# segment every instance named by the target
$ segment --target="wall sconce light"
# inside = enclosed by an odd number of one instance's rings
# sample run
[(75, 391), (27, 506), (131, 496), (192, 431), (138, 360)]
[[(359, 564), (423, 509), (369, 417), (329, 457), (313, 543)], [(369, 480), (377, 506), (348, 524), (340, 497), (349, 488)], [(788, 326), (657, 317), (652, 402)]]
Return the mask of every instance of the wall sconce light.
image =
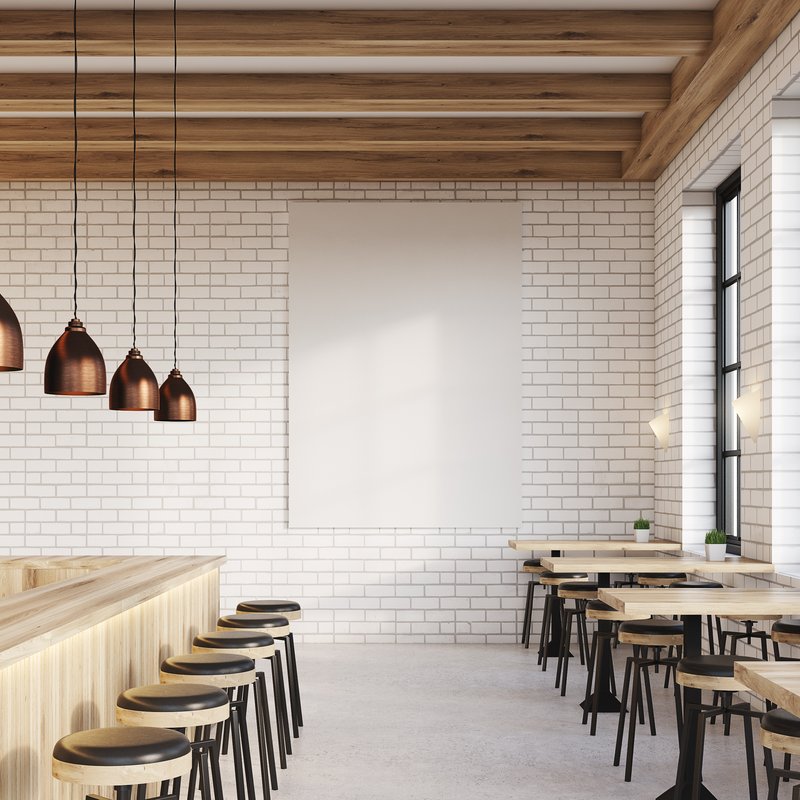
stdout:
[(650, 421), (649, 425), (662, 448), (667, 449), (669, 441), (669, 410), (665, 409), (662, 413)]
[(751, 389), (751, 391), (741, 395), (731, 403), (734, 410), (748, 434), (753, 441), (757, 440), (760, 431), (761, 415), (761, 388), (758, 386)]

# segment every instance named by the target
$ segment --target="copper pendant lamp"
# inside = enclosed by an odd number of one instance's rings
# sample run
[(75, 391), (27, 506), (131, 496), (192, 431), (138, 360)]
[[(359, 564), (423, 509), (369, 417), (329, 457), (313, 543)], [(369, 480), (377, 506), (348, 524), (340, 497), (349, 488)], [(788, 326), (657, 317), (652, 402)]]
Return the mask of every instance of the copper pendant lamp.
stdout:
[(23, 369), (23, 343), (21, 327), (18, 318), (10, 305), (1, 294), (0, 297), (0, 372), (17, 371)]
[(132, 18), (133, 62), (132, 119), (133, 120), (132, 195), (132, 240), (133, 324), (133, 338), (132, 347), (112, 378), (109, 393), (109, 406), (111, 410), (130, 411), (157, 411), (159, 407), (159, 396), (158, 385), (154, 374), (143, 358), (136, 345), (136, 212), (137, 201), (136, 184), (136, 158), (137, 142), (136, 119), (136, 4), (134, 0)]
[(79, 396), (102, 395), (106, 393), (106, 369), (102, 353), (87, 332), (78, 316), (78, 274), (77, 270), (78, 250), (77, 227), (78, 201), (77, 178), (78, 148), (77, 97), (78, 55), (77, 26), (77, 0), (73, 1), (73, 131), (74, 135), (73, 158), (73, 318), (50, 350), (46, 360), (44, 374), (44, 393), (65, 396)]
[(175, 422), (196, 420), (196, 400), (191, 388), (182, 375), (177, 365), (177, 255), (178, 249), (177, 226), (177, 203), (178, 197), (177, 174), (177, 0), (173, 0), (173, 363), (173, 368), (160, 388), (160, 408), (154, 414), (154, 420), (159, 421)]

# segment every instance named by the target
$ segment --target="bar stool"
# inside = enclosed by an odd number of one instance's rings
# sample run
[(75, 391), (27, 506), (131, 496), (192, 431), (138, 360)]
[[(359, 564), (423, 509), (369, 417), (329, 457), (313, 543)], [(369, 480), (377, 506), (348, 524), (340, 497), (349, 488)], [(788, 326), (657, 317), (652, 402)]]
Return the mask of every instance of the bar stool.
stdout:
[[(237, 795), (237, 800), (244, 800), (246, 794), (252, 800), (255, 796), (255, 791), (247, 721), (248, 693), (250, 686), (256, 682), (255, 664), (251, 658), (245, 656), (220, 653), (199, 653), (169, 657), (161, 662), (160, 679), (163, 684), (202, 684), (224, 689), (230, 699), (230, 727), (234, 753), (234, 767)], [(269, 774), (264, 738), (258, 735), (263, 798), (269, 798)], [(221, 725), (217, 725), (217, 739), (221, 733)]]
[[(579, 648), (581, 665), (588, 661), (589, 645), (586, 624), (585, 607), (587, 602), (597, 599), (598, 587), (598, 582), (580, 581), (562, 583), (557, 587), (558, 597), (562, 602), (561, 644), (559, 651), (555, 684), (555, 688), (561, 688), (561, 696), (565, 696), (567, 683), (569, 660), (569, 653), (573, 619), (576, 619), (576, 630)], [(574, 608), (567, 608), (565, 601), (570, 599), (575, 600)]]
[[(661, 648), (677, 646), (680, 658), (683, 644), (683, 622), (663, 619), (648, 619), (621, 622), (618, 629), (619, 642), (633, 645), (633, 654), (627, 658), (620, 709), (614, 759), (614, 766), (619, 766), (626, 719), (628, 716), (628, 738), (624, 781), (631, 782), (638, 709), (638, 723), (644, 725), (644, 704), (642, 694), (642, 682), (644, 687), (651, 736), (656, 736), (656, 728), (649, 674), (649, 668), (665, 662), (660, 658)], [(680, 721), (680, 700), (676, 684), (675, 691), (676, 712)], [(653, 648), (654, 654), (652, 658), (648, 658), (648, 648)], [(629, 687), (630, 691), (630, 714), (628, 715)]]
[[(751, 719), (761, 717), (761, 713), (753, 711), (748, 703), (732, 704), (733, 693), (750, 691), (734, 678), (734, 664), (738, 661), (760, 661), (749, 656), (730, 655), (705, 655), (682, 658), (677, 665), (676, 684), (690, 688), (712, 691), (721, 698), (719, 704), (687, 706), (682, 731), (678, 775), (685, 774), (686, 760), (693, 756), (695, 760), (694, 778), (695, 784), (691, 787), (692, 797), (699, 797), (705, 739), (705, 721), (721, 715), (728, 719), (731, 714), (743, 717), (745, 738), (745, 753), (747, 765), (750, 800), (757, 800), (757, 793)], [(689, 753), (689, 733), (692, 723), (696, 725), (696, 745), (693, 753)]]
[(192, 758), (189, 740), (182, 734), (175, 731), (152, 727), (132, 728), (102, 728), (82, 731), (65, 736), (55, 744), (52, 755), (52, 776), (58, 780), (71, 783), (114, 787), (116, 800), (131, 800), (133, 787), (158, 782), (173, 781), (175, 797), (179, 790), (180, 778), (191, 771)]
[(797, 659), (786, 656), (781, 656), (779, 644), (786, 644), (792, 646), (796, 646), (800, 645), (800, 619), (782, 619), (773, 623), (771, 630), (771, 637), (773, 644), (773, 650), (775, 661), (793, 661)]
[[(220, 617), (217, 622), (218, 630), (235, 629), (255, 630), (267, 633), (275, 640), (283, 642), (285, 650), (286, 662), (286, 674), (291, 712), (292, 730), (294, 738), (299, 738), (299, 728), (302, 724), (296, 661), (290, 623), (285, 615), (269, 612), (237, 611), (237, 613)], [(250, 604), (239, 604), (239, 608)]]
[[(723, 584), (716, 581), (691, 579), (672, 583), (670, 588), (692, 588), (701, 589), (724, 588)], [(709, 643), (709, 651), (711, 655), (715, 655), (714, 630), (712, 615), (707, 615), (707, 624)], [(677, 614), (672, 618), (677, 620)]]
[(521, 644), (525, 644), (525, 649), (529, 649), (530, 639), (530, 630), (532, 623), (534, 604), (535, 599), (534, 594), (535, 587), (539, 584), (538, 575), (545, 571), (541, 564), (541, 559), (537, 558), (533, 558), (524, 561), (522, 571), (524, 573), (530, 574), (531, 577), (528, 582), (521, 637)]
[[(288, 716), (283, 688), (283, 675), (280, 652), (276, 650), (273, 638), (268, 634), (257, 631), (228, 629), (203, 633), (195, 636), (192, 643), (192, 653), (224, 653), (249, 657), (254, 660), (265, 659), (270, 663), (274, 699), (276, 711), (276, 724), (281, 768), (286, 769), (286, 754), (292, 754), (288, 723)], [(276, 774), (268, 697), (264, 672), (256, 669), (256, 690), (257, 712), (260, 712), (267, 744), (268, 755), (273, 790), (278, 788)]]
[[(608, 667), (611, 681), (612, 691), (616, 694), (616, 686), (612, 661), (611, 644), (617, 634), (615, 630), (607, 631), (602, 631), (596, 628), (593, 633), (588, 664), (586, 689), (583, 707), (583, 715), (582, 724), (586, 724), (591, 713), (590, 735), (595, 736), (597, 725), (601, 662), (600, 658), (601, 648), (607, 648)], [(589, 601), (586, 606), (586, 617), (597, 621), (602, 620), (618, 624), (624, 621), (629, 621), (650, 619), (650, 615), (641, 615), (625, 614), (599, 600), (595, 599)]]
[[(550, 592), (546, 594), (539, 640), (538, 662), (542, 667), (542, 671), (546, 671), (548, 658), (548, 642), (551, 632), (555, 632), (557, 625), (560, 626), (562, 601), (558, 596), (557, 589), (562, 582), (588, 581), (588, 574), (575, 572), (569, 573), (554, 573), (550, 571), (544, 571), (539, 574), (539, 581), (541, 585), (550, 587)], [(560, 636), (556, 644), (560, 649)]]
[[(800, 779), (800, 772), (790, 770), (791, 756), (800, 754), (800, 718), (797, 717), (782, 709), (776, 708), (765, 713), (761, 718), (761, 727), (760, 740), (764, 749), (766, 770), (768, 779), (768, 795), (767, 800), (778, 800), (778, 787), (781, 779)], [(784, 767), (780, 769), (775, 768), (772, 751), (782, 752), (784, 756)]]
[[(271, 613), (280, 615), (292, 622), (302, 620), (302, 610), (299, 603), (291, 600), (268, 599), (241, 601), (236, 608), (237, 614), (261, 613)], [(293, 681), (295, 695), (291, 700), (293, 709), (296, 701), (297, 715), (297, 724), (303, 728), (302, 705), (300, 695), (297, 661), (293, 633), (291, 629), (286, 636), (277, 637), (284, 642), (286, 650), (287, 670), (287, 676), (291, 690)]]
[(669, 587), (674, 583), (686, 580), (686, 575), (683, 573), (639, 573), (636, 580), (639, 585), (645, 587)]
[[(755, 624), (760, 621), (777, 621), (781, 620), (781, 615), (749, 615), (745, 617), (726, 615), (717, 619), (717, 628), (720, 645), (720, 653), (724, 654), (726, 650), (726, 644), (729, 637), (731, 641), (730, 654), (735, 654), (738, 641), (745, 639), (749, 645), (754, 638), (760, 641), (762, 660), (768, 660), (767, 642), (770, 635), (764, 630), (754, 630)], [(723, 630), (721, 623), (722, 619), (746, 625), (744, 631), (735, 631)]]
[[(195, 728), (195, 740), (191, 742), (192, 756), (192, 766), (189, 783), (188, 798), (193, 798), (198, 775), (202, 800), (211, 800), (211, 786), (213, 782), (215, 800), (222, 800), (223, 796), (219, 765), (219, 747), (211, 733), (212, 726), (229, 719), (230, 707), (228, 695), (224, 690), (215, 687), (189, 683), (169, 685), (161, 684), (143, 686), (129, 689), (121, 693), (117, 698), (116, 711), (117, 722), (121, 725), (131, 727), (143, 726), (174, 729), (181, 733), (190, 728)], [(165, 796), (168, 792), (168, 785), (162, 784), (160, 793)]]

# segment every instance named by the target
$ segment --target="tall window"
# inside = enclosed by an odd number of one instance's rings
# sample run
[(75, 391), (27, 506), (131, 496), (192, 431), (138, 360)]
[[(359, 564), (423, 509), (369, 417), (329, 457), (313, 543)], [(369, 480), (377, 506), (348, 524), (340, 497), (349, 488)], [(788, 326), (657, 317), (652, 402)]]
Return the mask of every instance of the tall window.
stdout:
[(737, 170), (717, 190), (717, 396), (717, 526), (728, 533), (728, 551), (736, 553), (740, 552), (740, 442), (739, 422), (731, 404), (739, 396), (740, 380), (739, 312), (740, 296), (740, 174)]

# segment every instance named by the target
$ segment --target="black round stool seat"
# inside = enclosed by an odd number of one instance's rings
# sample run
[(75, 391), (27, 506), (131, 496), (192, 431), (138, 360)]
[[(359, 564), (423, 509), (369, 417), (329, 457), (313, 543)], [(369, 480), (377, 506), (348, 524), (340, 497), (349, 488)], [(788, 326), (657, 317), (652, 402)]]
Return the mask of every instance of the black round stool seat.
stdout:
[(526, 567), (541, 567), (541, 558), (532, 558), (524, 561), (523, 566)]
[(716, 581), (694, 580), (683, 580), (671, 584), (670, 588), (696, 588), (701, 589), (724, 588), (723, 584)]
[(275, 613), (280, 614), (301, 612), (301, 608), (300, 604), (290, 600), (269, 599), (265, 600), (253, 600), (240, 602), (237, 606), (237, 612), (248, 613)]
[(161, 671), (167, 673), (188, 676), (209, 676), (245, 673), (252, 672), (255, 668), (253, 660), (245, 656), (222, 653), (209, 653), (207, 654), (193, 654), (172, 656), (164, 660), (161, 665)]
[(167, 729), (147, 727), (130, 728), (103, 728), (77, 732), (64, 737), (57, 742), (53, 750), (53, 758), (61, 762), (83, 766), (112, 767), (153, 764), (179, 758), (190, 754), (189, 740), (183, 734)]
[(261, 630), (273, 628), (288, 628), (290, 622), (286, 617), (273, 613), (238, 613), (229, 615), (221, 616), (218, 620), (218, 627), (224, 628), (241, 629), (256, 629)]
[(253, 648), (268, 647), (274, 644), (274, 640), (272, 636), (262, 631), (242, 629), (228, 629), (220, 631), (208, 632), (194, 636), (193, 644), (201, 647), (226, 649), (233, 648)]
[(575, 582), (570, 582), (560, 583), (559, 590), (578, 592), (593, 593), (598, 591), (598, 582), (582, 581), (577, 581)]
[(594, 599), (596, 600), (590, 600), (587, 604), (587, 610), (595, 611), (600, 612), (617, 612), (618, 610), (612, 606), (602, 601)]
[(649, 636), (669, 636), (682, 634), (684, 629), (682, 621), (678, 621), (663, 619), (646, 619), (621, 622), (619, 629), (619, 633), (625, 633)]
[(649, 579), (686, 579), (686, 573), (674, 572), (665, 572), (663, 573), (638, 573), (638, 577)]
[(750, 662), (763, 660), (754, 657), (739, 655), (701, 655), (681, 658), (677, 668), (679, 672), (702, 676), (724, 678), (732, 678), (734, 674), (734, 663), (740, 661), (746, 661)]
[(776, 708), (762, 715), (761, 722), (761, 728), (766, 731), (784, 736), (795, 737), (800, 737), (800, 718), (782, 709)]
[(773, 623), (772, 628), (772, 632), (788, 634), (800, 636), (800, 619), (782, 619)]
[(180, 683), (182, 684), (157, 684), (131, 688), (121, 693), (117, 699), (117, 706), (128, 710), (146, 712), (177, 712), (206, 710), (227, 706), (229, 701), (227, 693), (221, 689), (201, 684)]
[[(586, 573), (575, 572), (561, 573), (557, 573), (550, 571), (545, 571), (539, 574), (539, 578), (572, 579), (579, 579), (589, 577)], [(583, 583), (581, 584), (585, 586), (587, 584)]]

